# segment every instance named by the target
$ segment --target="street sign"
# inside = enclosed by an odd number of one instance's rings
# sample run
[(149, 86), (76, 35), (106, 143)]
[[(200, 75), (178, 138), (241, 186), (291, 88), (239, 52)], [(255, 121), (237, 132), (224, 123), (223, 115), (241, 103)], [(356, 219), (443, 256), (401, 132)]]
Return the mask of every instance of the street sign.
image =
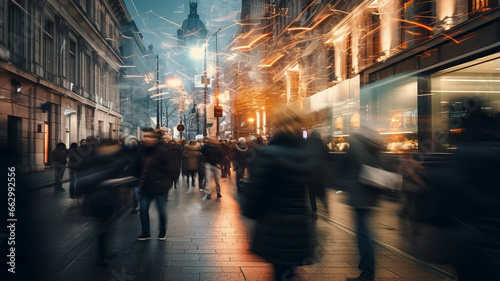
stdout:
[(214, 106), (214, 117), (223, 117), (223, 113), (222, 106)]
[(185, 126), (181, 124), (180, 124), (176, 126), (177, 130), (177, 131), (181, 132), (185, 130)]
[(201, 79), (201, 83), (205, 85), (209, 85), (210, 83), (210, 78), (206, 77), (207, 76), (202, 76)]

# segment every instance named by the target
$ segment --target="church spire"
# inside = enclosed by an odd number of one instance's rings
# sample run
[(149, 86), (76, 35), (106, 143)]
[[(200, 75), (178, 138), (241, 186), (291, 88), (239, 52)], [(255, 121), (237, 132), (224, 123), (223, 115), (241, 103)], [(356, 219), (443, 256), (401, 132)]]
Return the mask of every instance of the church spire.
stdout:
[(196, 2), (190, 2), (192, 1), (189, 2), (190, 8), (190, 13), (191, 15), (196, 14), (197, 14), (197, 7), (198, 3)]

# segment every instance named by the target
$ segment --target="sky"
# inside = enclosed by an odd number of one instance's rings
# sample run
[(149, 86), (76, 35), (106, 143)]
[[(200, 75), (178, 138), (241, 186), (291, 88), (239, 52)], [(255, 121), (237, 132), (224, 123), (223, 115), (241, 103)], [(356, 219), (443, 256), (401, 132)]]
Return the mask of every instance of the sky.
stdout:
[(197, 2), (200, 19), (205, 25), (208, 31), (209, 36), (220, 28), (223, 30), (219, 33), (220, 46), (231, 42), (237, 27), (237, 21), (239, 20), (242, 0), (124, 0), (129, 12), (129, 13), (143, 35), (144, 44), (147, 48), (152, 43), (155, 50), (165, 50), (176, 45), (177, 31), (180, 27), (182, 23), (188, 16), (190, 9), (189, 2)]

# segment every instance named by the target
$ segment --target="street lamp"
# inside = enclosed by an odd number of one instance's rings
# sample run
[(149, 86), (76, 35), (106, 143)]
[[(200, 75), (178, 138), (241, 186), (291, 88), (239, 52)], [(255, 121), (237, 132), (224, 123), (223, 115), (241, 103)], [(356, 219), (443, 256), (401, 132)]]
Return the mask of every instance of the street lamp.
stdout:
[[(157, 86), (157, 95), (159, 95), (159, 59), (158, 52), (156, 57), (157, 69), (157, 78), (156, 82)], [(157, 98), (157, 121), (156, 128), (159, 129), (160, 127), (160, 102)]]
[[(202, 79), (202, 83), (204, 84), (204, 121), (203, 136), (206, 137), (207, 135), (207, 91), (208, 85), (210, 81), (207, 76), (207, 50), (209, 41), (215, 34), (216, 38), (216, 87), (215, 92), (216, 102), (216, 106), (219, 107), (219, 80), (218, 59), (217, 52), (218, 44), (217, 40), (218, 34), (221, 30), (221, 27), (217, 31), (207, 38), (205, 43), (201, 47), (193, 48), (191, 50), (191, 56), (195, 59), (201, 59), (202, 51), (204, 51), (203, 56), (204, 54), (204, 67)], [(216, 127), (217, 131), (216, 130), (217, 137), (219, 134), (219, 117), (217, 117)]]

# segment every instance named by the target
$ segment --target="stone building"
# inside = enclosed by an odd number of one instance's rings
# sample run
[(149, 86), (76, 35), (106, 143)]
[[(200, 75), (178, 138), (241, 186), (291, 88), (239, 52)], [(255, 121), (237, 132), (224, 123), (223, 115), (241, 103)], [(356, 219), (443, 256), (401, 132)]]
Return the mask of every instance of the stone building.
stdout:
[(310, 116), (307, 130), (318, 129), (334, 144), (344, 141), (362, 124), (368, 124), (380, 131), (385, 138), (388, 151), (394, 152), (417, 147), (427, 152), (445, 152), (455, 148), (460, 129), (456, 121), (468, 113), (467, 98), (473, 97), (482, 101), (481, 106), (492, 114), (500, 111), (500, 94), (498, 87), (500, 63), (499, 2), (462, 0), (436, 1), (362, 0), (354, 1), (279, 1), (242, 1), (242, 26), (233, 50), (239, 53), (232, 87), (237, 91), (234, 101), (241, 122), (234, 122), (245, 135), (251, 130), (244, 123), (247, 119), (260, 120), (260, 124), (254, 124), (254, 134), (272, 134), (272, 128), (266, 128), (264, 110), (276, 102), (287, 103), (305, 111)]
[(53, 0), (0, 0), (0, 141), (9, 145), (16, 151), (20, 167), (30, 171), (43, 170), (50, 162), (50, 152), (59, 141), (68, 145), (92, 135), (98, 139), (117, 139), (121, 117), (119, 110), (119, 72), (123, 62), (119, 52), (120, 26), (131, 19), (122, 0), (77, 0), (73, 1)]

